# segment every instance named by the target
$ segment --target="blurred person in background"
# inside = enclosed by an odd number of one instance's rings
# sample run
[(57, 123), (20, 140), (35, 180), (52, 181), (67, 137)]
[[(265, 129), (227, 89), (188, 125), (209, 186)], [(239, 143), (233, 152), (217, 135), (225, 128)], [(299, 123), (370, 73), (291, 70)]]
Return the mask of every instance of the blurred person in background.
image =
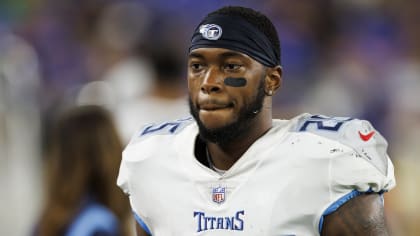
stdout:
[(45, 206), (35, 230), (35, 235), (46, 236), (58, 235), (77, 236), (112, 235), (129, 235), (129, 217), (130, 211), (128, 203), (124, 195), (115, 185), (118, 169), (121, 159), (122, 145), (110, 115), (105, 109), (98, 106), (79, 106), (63, 113), (54, 125), (48, 146), (46, 172), (46, 201)]
[(389, 97), (389, 106), (391, 111), (387, 121), (390, 129), (390, 140), (393, 144), (391, 151), (396, 158), (394, 162), (397, 170), (396, 175), (399, 183), (398, 187), (387, 196), (388, 206), (391, 213), (390, 218), (395, 230), (395, 235), (419, 235), (420, 229), (420, 199), (419, 201), (420, 189), (419, 185), (420, 179), (420, 147), (419, 143), (420, 137), (420, 29), (419, 25), (420, 19), (420, 1), (412, 0), (402, 2), (398, 1), (388, 1), (388, 7), (393, 10), (395, 16), (397, 16), (399, 45), (401, 52), (395, 63), (388, 67), (386, 96)]
[[(0, 235), (26, 235), (34, 217), (39, 210), (39, 203), (41, 199), (41, 192), (42, 181), (40, 181), (41, 171), (39, 160), (41, 155), (40, 141), (41, 129), (40, 89), (41, 89), (39, 58), (31, 44), (15, 33), (2, 21), (0, 16), (0, 192), (1, 190), (0, 213), (7, 212), (7, 214), (0, 214)], [(27, 196), (31, 196), (32, 204), (27, 204)], [(19, 219), (19, 227), (14, 226), (15, 219)], [(21, 204), (7, 204), (15, 201)]]
[(188, 104), (183, 82), (183, 69), (182, 58), (178, 52), (169, 46), (163, 46), (170, 44), (167, 42), (156, 43), (154, 47), (150, 49), (149, 56), (154, 74), (152, 78), (152, 85), (149, 92), (130, 101), (123, 103), (116, 107), (114, 114), (116, 117), (117, 124), (122, 134), (124, 141), (128, 142), (132, 135), (133, 127), (137, 127), (146, 123), (160, 122), (189, 116)]
[(43, 129), (48, 129), (57, 107), (61, 105), (63, 100), (67, 100), (73, 96), (77, 96), (79, 89), (93, 82), (102, 81), (110, 88), (107, 100), (110, 109), (148, 91), (150, 87), (151, 75), (147, 59), (142, 56), (141, 49), (149, 24), (149, 11), (139, 0), (125, 0), (121, 1), (111, 0), (46, 0), (39, 3), (39, 8), (35, 9), (30, 24), (22, 30), (24, 35), (34, 46), (40, 56), (40, 66), (42, 73), (42, 107)]
[(147, 30), (149, 29), (151, 21), (149, 11), (140, 1), (114, 1), (103, 9), (100, 13), (95, 29), (93, 31), (93, 40), (90, 45), (92, 48), (90, 68), (97, 74), (92, 79), (104, 81), (110, 84), (112, 90), (114, 102), (114, 108), (118, 108), (121, 104), (132, 101), (149, 91), (152, 83), (152, 70), (148, 59), (145, 54), (145, 39), (148, 34)]

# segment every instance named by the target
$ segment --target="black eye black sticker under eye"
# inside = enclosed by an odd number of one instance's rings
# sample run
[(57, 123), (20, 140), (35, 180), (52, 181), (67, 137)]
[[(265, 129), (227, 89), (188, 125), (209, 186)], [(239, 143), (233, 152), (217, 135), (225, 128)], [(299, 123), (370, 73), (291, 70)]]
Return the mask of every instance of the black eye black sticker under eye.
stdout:
[(242, 78), (229, 78), (229, 77), (224, 80), (225, 85), (235, 87), (244, 87), (246, 85), (247, 81), (246, 79)]

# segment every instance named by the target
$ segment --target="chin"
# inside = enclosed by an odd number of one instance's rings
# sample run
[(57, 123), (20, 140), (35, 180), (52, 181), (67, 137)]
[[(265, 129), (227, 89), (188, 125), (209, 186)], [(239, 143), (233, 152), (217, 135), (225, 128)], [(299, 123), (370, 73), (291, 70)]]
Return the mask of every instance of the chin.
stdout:
[(220, 112), (206, 112), (201, 111), (199, 114), (199, 118), (202, 124), (208, 129), (219, 129), (234, 123), (234, 120), (232, 116), (228, 114), (220, 114)]
[(232, 142), (238, 137), (245, 134), (249, 130), (256, 115), (251, 111), (261, 109), (259, 108), (263, 105), (257, 101), (257, 105), (260, 104), (261, 106), (253, 106), (245, 107), (239, 111), (236, 111), (232, 108), (212, 110), (200, 110), (195, 107), (189, 98), (190, 112), (196, 121), (199, 128), (200, 137), (204, 140), (224, 145), (227, 145)]

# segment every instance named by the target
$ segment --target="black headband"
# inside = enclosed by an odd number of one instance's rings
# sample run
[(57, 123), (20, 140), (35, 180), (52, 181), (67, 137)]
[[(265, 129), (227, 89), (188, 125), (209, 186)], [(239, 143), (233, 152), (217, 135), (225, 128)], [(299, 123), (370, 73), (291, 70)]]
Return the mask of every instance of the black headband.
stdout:
[(265, 34), (241, 17), (224, 15), (215, 15), (205, 18), (196, 29), (192, 37), (189, 52), (198, 48), (223, 48), (238, 51), (247, 55), (264, 65), (270, 67), (274, 67), (280, 64), (280, 56), (276, 54), (274, 47)]

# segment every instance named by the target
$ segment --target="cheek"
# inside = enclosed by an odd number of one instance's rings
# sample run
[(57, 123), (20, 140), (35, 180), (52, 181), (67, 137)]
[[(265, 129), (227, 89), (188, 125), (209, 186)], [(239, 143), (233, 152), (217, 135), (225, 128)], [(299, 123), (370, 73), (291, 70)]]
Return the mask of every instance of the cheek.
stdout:
[(240, 88), (227, 88), (229, 96), (234, 105), (233, 109), (237, 115), (243, 108), (247, 106), (252, 102), (254, 94), (250, 92), (252, 91), (246, 87), (250, 86), (248, 84), (247, 86)]
[(247, 104), (253, 101), (257, 95), (259, 87), (259, 84), (257, 84), (252, 81), (253, 82), (248, 81), (248, 83), (245, 87), (241, 88), (240, 93), (244, 104)]
[(191, 98), (195, 98), (199, 92), (200, 90), (200, 84), (198, 79), (194, 79), (188, 78), (188, 91)]
[(197, 87), (198, 81), (198, 79), (190, 77), (189, 76), (187, 81), (188, 85), (188, 89), (191, 91), (193, 90)]

